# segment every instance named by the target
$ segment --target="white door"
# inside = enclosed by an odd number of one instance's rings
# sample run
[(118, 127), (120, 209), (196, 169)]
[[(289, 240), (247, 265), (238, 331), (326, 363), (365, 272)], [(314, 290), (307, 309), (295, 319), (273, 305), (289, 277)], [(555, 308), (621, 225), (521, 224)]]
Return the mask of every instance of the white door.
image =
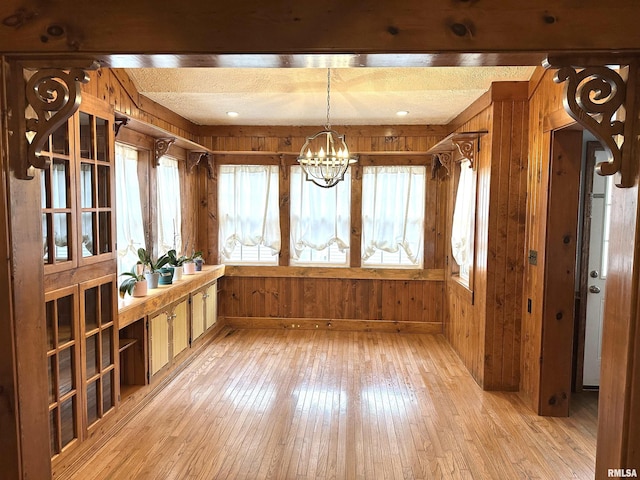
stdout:
[[(589, 250), (589, 262), (587, 275), (588, 281), (583, 381), (585, 387), (599, 387), (601, 359), (602, 331), (604, 316), (605, 282), (607, 273), (609, 233), (609, 224), (611, 201), (612, 176), (603, 177), (593, 172), (593, 186), (591, 204), (591, 220)], [(595, 152), (596, 164), (608, 160), (606, 153), (600, 150)]]

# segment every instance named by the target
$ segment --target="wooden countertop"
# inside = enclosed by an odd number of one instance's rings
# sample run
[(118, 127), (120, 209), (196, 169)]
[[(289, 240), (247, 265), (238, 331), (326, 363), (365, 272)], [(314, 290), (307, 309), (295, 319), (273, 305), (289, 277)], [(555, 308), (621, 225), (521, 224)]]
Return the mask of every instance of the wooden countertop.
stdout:
[(201, 287), (223, 276), (225, 269), (225, 265), (204, 265), (202, 271), (189, 275), (183, 275), (182, 279), (170, 285), (161, 285), (155, 289), (150, 289), (148, 295), (144, 297), (133, 297), (126, 295), (124, 299), (118, 298), (118, 308), (119, 328), (125, 327), (141, 318), (158, 310), (164, 306), (182, 298)]

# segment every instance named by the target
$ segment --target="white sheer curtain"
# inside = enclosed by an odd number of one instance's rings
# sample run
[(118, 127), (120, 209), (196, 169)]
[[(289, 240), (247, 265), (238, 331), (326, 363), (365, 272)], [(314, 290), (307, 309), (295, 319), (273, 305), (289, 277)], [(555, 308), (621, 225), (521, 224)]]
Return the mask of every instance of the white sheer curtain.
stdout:
[(162, 255), (173, 248), (180, 254), (182, 249), (181, 228), (181, 215), (180, 182), (178, 166), (178, 161), (165, 156), (160, 158), (159, 164), (157, 167), (157, 200), (158, 222), (158, 255)]
[(473, 218), (473, 214), (475, 207), (475, 189), (473, 183), (473, 172), (470, 161), (466, 160), (460, 163), (460, 173), (455, 204), (453, 218), (451, 237), (452, 254), (455, 261), (460, 267), (460, 278), (468, 282), (469, 278), (469, 270), (473, 261), (473, 235), (474, 231)]
[[(90, 212), (82, 212), (81, 217), (82, 240), (81, 249), (83, 258), (91, 256), (95, 253), (95, 243), (97, 239), (94, 238), (94, 213)], [(81, 163), (80, 177), (81, 197), (81, 208), (94, 208), (93, 175), (93, 164)]]
[(322, 251), (334, 244), (343, 252), (349, 248), (350, 236), (350, 203), (351, 173), (349, 168), (345, 174), (344, 179), (333, 188), (322, 188), (306, 180), (300, 166), (292, 166), (291, 171), (290, 197), (291, 213), (291, 231), (292, 259), (297, 261), (306, 249)]
[(137, 249), (145, 246), (145, 242), (142, 211), (140, 196), (140, 187), (137, 170), (138, 166), (138, 150), (116, 143), (115, 148), (116, 205), (116, 216), (118, 273), (131, 270), (138, 260)]
[(272, 165), (257, 166), (251, 165), (221, 165), (218, 178), (219, 230), (220, 254), (229, 259), (237, 245), (252, 246), (263, 245), (271, 250), (274, 255), (279, 253), (281, 245), (279, 217), (279, 183), (278, 166)]
[(402, 248), (413, 265), (422, 265), (424, 230), (425, 188), (425, 166), (378, 166), (376, 167), (364, 167), (363, 172), (362, 201), (362, 257), (365, 261), (379, 250), (390, 253), (396, 253)]

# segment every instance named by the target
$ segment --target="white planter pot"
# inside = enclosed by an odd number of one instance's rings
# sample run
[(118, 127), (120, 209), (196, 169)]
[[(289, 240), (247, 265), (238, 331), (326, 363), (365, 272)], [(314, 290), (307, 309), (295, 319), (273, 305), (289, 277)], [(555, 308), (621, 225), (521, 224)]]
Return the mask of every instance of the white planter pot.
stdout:
[(174, 271), (173, 280), (174, 282), (182, 279), (183, 267), (181, 266), (176, 266), (178, 267), (174, 267)]

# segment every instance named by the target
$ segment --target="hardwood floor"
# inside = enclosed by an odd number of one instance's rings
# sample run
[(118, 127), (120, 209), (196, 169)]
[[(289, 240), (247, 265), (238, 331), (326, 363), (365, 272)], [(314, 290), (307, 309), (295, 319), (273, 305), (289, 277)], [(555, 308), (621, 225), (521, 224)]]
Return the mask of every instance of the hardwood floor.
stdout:
[(477, 386), (445, 339), (441, 335), (391, 334), (289, 330), (238, 330), (227, 332), (208, 347), (113, 438), (70, 478), (79, 479), (331, 479), (592, 479), (594, 475), (597, 399), (592, 392), (576, 396), (570, 418), (542, 418), (530, 411), (515, 393), (484, 392)]

